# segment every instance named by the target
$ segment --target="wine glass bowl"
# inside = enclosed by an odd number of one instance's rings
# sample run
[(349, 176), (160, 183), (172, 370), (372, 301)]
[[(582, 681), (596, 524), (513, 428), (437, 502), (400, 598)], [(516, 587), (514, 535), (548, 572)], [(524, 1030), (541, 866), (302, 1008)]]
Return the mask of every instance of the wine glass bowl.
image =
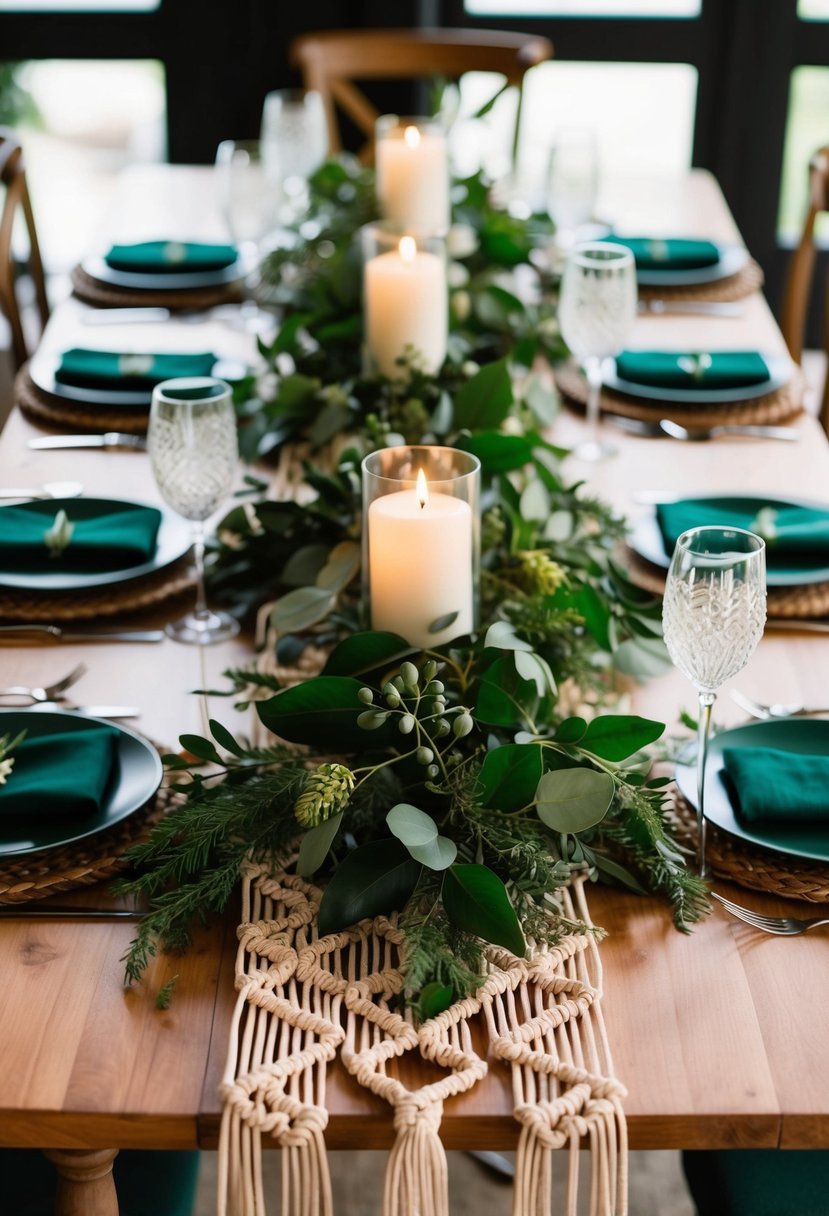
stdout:
[(329, 148), (327, 124), (323, 100), (320, 93), (314, 90), (281, 89), (269, 92), (264, 101), (261, 126), (261, 142), (262, 156), (270, 178), (279, 184), (287, 220), (295, 219), (307, 207), (308, 197), (307, 180), (326, 158)]
[(598, 431), (603, 360), (621, 353), (636, 316), (637, 290), (634, 257), (628, 248), (606, 241), (597, 241), (578, 244), (568, 256), (561, 279), (558, 313), (562, 336), (571, 352), (584, 368), (588, 387), (587, 410), (588, 438), (574, 449), (580, 459), (593, 461), (613, 453), (615, 449), (600, 440)]
[(229, 235), (237, 246), (243, 271), (242, 282), (244, 294), (241, 310), (242, 327), (254, 333), (263, 333), (274, 330), (274, 317), (259, 308), (256, 302), (256, 293), (260, 283), (260, 269), (263, 241), (277, 226), (278, 185), (268, 167), (260, 141), (223, 140), (218, 146), (215, 161), (215, 172), (218, 201)]
[(181, 620), (168, 624), (167, 633), (179, 641), (204, 645), (223, 640), (238, 633), (239, 623), (227, 614), (212, 612), (207, 608), (204, 584), (204, 521), (219, 508), (231, 492), (238, 459), (238, 443), (231, 389), (224, 382), (208, 377), (164, 381), (154, 388), (148, 430), (148, 449), (154, 476), (162, 498), (176, 512), (192, 522), (197, 582), (196, 604), (193, 611)]
[(546, 201), (547, 211), (556, 228), (556, 244), (564, 250), (573, 246), (577, 239), (579, 229), (593, 219), (598, 189), (598, 155), (595, 134), (590, 129), (574, 128), (562, 128), (557, 133), (550, 151), (546, 184)]
[(747, 665), (762, 635), (766, 617), (765, 542), (758, 536), (745, 530), (715, 526), (694, 528), (682, 534), (676, 543), (667, 578), (663, 606), (664, 639), (673, 663), (697, 689), (699, 701), (697, 768), (698, 871), (703, 878), (707, 875), (705, 848), (704, 786), (711, 713), (718, 689)]

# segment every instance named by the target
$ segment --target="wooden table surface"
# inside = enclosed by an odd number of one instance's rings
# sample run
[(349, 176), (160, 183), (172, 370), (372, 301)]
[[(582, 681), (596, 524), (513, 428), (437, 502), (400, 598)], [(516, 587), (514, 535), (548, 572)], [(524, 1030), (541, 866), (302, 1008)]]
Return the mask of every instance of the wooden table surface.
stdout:
[[(596, 887), (590, 897), (594, 919), (610, 931), (601, 951), (605, 976), (604, 1006), (618, 1074), (630, 1090), (626, 1108), (633, 1148), (829, 1146), (829, 1039), (823, 1030), (829, 999), (829, 934), (787, 939), (765, 938), (718, 911), (689, 937), (676, 932), (663, 903)], [(121, 959), (133, 934), (130, 925), (28, 921), (22, 906), (19, 919), (0, 921), (0, 1036), (0, 1144), (60, 1148), (214, 1146), (220, 1106), (216, 1086), (224, 1060), (233, 995), (234, 908), (225, 921), (202, 930), (187, 956), (155, 960), (144, 988), (123, 989)], [(4, 645), (0, 649), (0, 684), (37, 683), (61, 675), (81, 659), (90, 669), (74, 690), (82, 701), (128, 701), (143, 707), (137, 728), (170, 747), (181, 732), (201, 729), (206, 706), (188, 690), (218, 685), (224, 668), (250, 658), (246, 641), (239, 639), (205, 651), (175, 644)], [(631, 516), (645, 509), (631, 500), (634, 489), (754, 491), (825, 499), (829, 482), (829, 448), (814, 418), (802, 417), (799, 444), (727, 439), (700, 445), (616, 435), (620, 454), (592, 469), (570, 462), (570, 471)], [(158, 501), (146, 455), (126, 452), (31, 452), (24, 442), (36, 430), (14, 412), (0, 440), (0, 486), (70, 478), (81, 480), (89, 492)], [(714, 180), (699, 172), (666, 183), (627, 182), (609, 194), (605, 210), (623, 228), (735, 238), (735, 230)], [(737, 684), (749, 695), (780, 701), (825, 697), (829, 637), (769, 631)], [(630, 345), (713, 349), (746, 346), (781, 352), (783, 342), (762, 296), (756, 295), (739, 318), (640, 317)], [(483, 1083), (447, 1104), (441, 1133), (448, 1147), (506, 1147), (516, 1140), (507, 1073), (496, 1063)], [(387, 1108), (334, 1069), (330, 1085), (330, 1147), (382, 1147), (391, 1141)], [(193, 326), (94, 329), (83, 324), (77, 303), (59, 307), (46, 340), (60, 346), (71, 332), (79, 343), (119, 346), (129, 338), (151, 350), (179, 346), (187, 330), (239, 351), (239, 333), (205, 334)], [(185, 208), (188, 197), (203, 199), (204, 171), (155, 168), (132, 174), (124, 199), (167, 197), (169, 206)], [(680, 707), (693, 707), (693, 690), (675, 673), (631, 691), (635, 710), (675, 725)], [(716, 885), (759, 910), (785, 911), (786, 901)], [(151, 997), (166, 978), (180, 975), (172, 1007), (162, 1013)], [(580, 421), (564, 413), (554, 429), (554, 439), (565, 444), (582, 433)], [(714, 712), (719, 723), (738, 722), (741, 711), (723, 694)], [(118, 236), (154, 234), (145, 213), (119, 229)], [(109, 899), (105, 889), (59, 897), (62, 903)], [(208, 712), (234, 724), (234, 710), (220, 700)]]

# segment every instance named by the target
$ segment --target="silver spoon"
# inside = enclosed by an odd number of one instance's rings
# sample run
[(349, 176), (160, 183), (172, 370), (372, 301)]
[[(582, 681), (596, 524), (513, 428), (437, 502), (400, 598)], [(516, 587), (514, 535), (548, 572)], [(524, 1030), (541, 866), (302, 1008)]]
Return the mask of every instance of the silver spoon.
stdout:
[(82, 483), (75, 481), (52, 481), (44, 483), (38, 488), (20, 488), (0, 489), (0, 499), (18, 499), (41, 500), (81, 497), (84, 488)]
[(633, 434), (651, 438), (662, 438), (669, 437), (684, 441), (704, 441), (714, 439), (722, 435), (743, 435), (761, 438), (770, 438), (793, 441), (799, 439), (799, 432), (795, 428), (733, 424), (723, 424), (709, 427), (687, 428), (669, 419), (649, 421), (629, 418), (619, 415), (607, 415), (608, 419), (621, 429)]

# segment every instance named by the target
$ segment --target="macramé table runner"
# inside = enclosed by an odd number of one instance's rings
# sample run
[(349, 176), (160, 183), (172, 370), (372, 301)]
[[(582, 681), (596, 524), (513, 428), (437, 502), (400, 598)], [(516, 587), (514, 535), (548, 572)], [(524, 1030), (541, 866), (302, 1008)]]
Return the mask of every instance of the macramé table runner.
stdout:
[[(569, 934), (556, 946), (532, 946), (525, 961), (497, 947), (487, 951), (487, 972), (477, 993), (418, 1026), (391, 1006), (403, 983), (399, 967), (405, 939), (393, 920), (381, 917), (319, 940), (315, 922), (322, 891), (293, 875), (273, 875), (252, 862), (243, 873), (243, 910), (236, 969), (237, 1000), (222, 1088), (224, 1105), (219, 1154), (219, 1216), (335, 1216), (325, 1148), (327, 1064), (337, 1055), (355, 1080), (385, 1100), (392, 1110), (396, 1137), (386, 1169), (382, 1216), (449, 1216), (446, 1157), (438, 1134), (445, 1100), (472, 1087), (485, 1075), (489, 1063), (474, 1050), (469, 1021), (480, 1014), (487, 1030), (489, 1057), (511, 1070), (515, 1118), (520, 1126), (512, 1216), (550, 1216), (553, 1151), (560, 1152), (567, 1179), (563, 1216), (575, 1216), (579, 1208), (579, 1150), (584, 1143), (590, 1151), (589, 1216), (625, 1216), (627, 1209), (627, 1145), (622, 1084), (615, 1078), (601, 1011), (601, 966), (593, 933)], [(395, 1077), (388, 1063), (412, 1050), (447, 1070), (441, 1079), (410, 1091)], [(265, 1199), (261, 1171), (263, 1142), (270, 1140), (283, 1152), (281, 1207)], [(560, 893), (564, 916), (590, 923), (582, 877)]]

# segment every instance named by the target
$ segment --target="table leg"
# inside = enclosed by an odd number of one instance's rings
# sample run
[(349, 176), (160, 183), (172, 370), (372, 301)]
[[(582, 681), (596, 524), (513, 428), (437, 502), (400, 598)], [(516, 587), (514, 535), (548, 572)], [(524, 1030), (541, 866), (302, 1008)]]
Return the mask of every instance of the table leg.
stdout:
[(118, 1216), (118, 1202), (111, 1168), (118, 1149), (87, 1150), (61, 1149), (44, 1150), (44, 1155), (55, 1165), (58, 1175), (58, 1185), (55, 1206), (55, 1216)]

